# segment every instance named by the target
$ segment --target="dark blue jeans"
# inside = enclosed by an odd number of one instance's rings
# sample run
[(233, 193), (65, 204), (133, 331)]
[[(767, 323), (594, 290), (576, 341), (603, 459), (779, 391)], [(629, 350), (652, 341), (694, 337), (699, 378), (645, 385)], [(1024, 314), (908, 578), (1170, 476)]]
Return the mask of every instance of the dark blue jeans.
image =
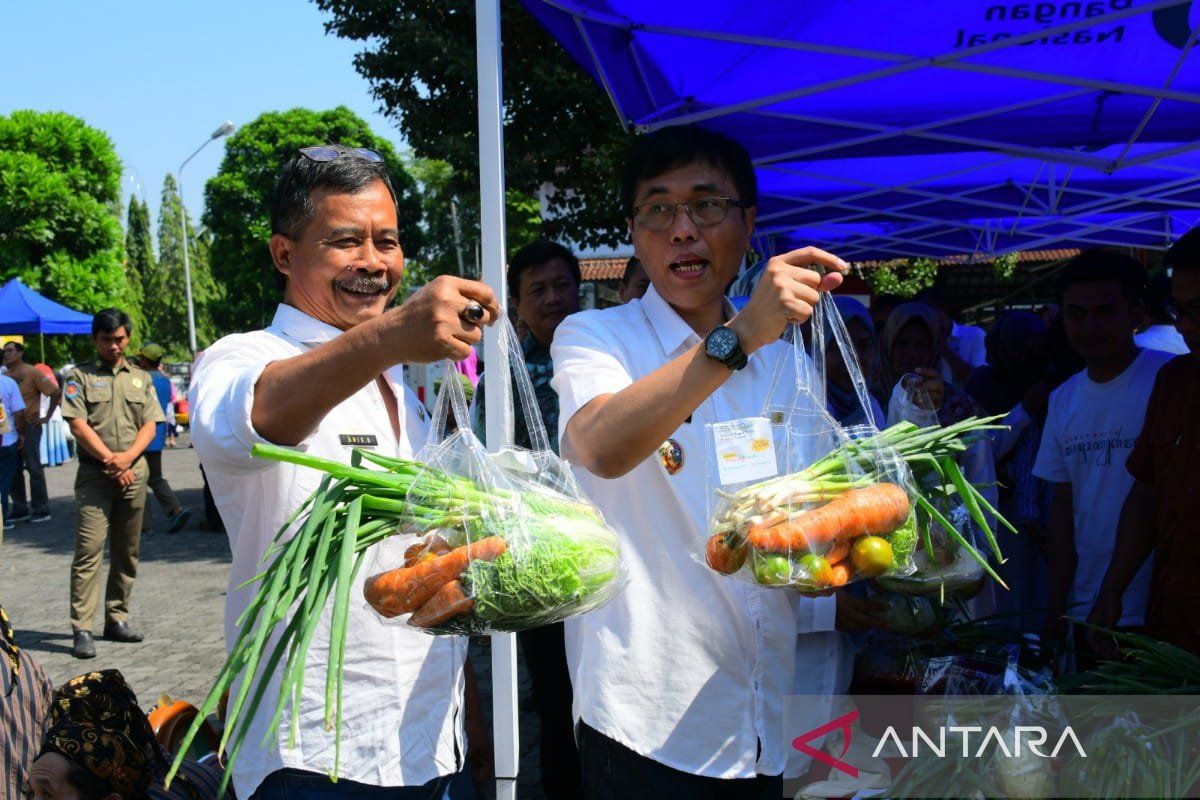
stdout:
[(758, 776), (754, 778), (729, 780), (699, 776), (676, 770), (637, 753), (580, 722), (578, 737), (584, 791), (582, 796), (588, 800), (659, 800), (673, 798), (692, 800), (777, 800), (783, 796), (781, 776)]
[[(473, 785), (468, 775), (446, 776), (435, 779), (422, 786), (404, 787), (377, 787), (342, 779), (334, 784), (326, 774), (294, 769), (285, 769), (274, 772), (263, 781), (253, 795), (252, 800), (340, 800), (344, 798), (366, 798), (370, 800), (456, 800), (475, 796)], [(469, 793), (464, 794), (452, 789), (463, 786), (463, 778), (470, 787)]]
[(0, 446), (0, 487), (3, 487), (0, 491), (0, 508), (2, 508), (3, 516), (6, 521), (10, 518), (10, 489), (18, 466), (19, 452), (16, 443), (10, 446)]

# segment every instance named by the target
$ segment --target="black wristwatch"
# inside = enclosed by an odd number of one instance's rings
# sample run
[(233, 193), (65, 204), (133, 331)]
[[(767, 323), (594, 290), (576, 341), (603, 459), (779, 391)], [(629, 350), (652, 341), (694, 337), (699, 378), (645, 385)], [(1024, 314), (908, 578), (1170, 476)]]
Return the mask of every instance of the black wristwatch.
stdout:
[(727, 326), (721, 325), (709, 332), (704, 341), (705, 351), (707, 356), (733, 371), (739, 370), (745, 367), (749, 360), (742, 350), (737, 334)]

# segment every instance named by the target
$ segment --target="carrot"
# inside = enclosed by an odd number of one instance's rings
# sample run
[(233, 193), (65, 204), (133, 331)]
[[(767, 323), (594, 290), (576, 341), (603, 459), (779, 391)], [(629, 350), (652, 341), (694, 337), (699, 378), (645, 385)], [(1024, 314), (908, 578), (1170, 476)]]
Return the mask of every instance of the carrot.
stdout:
[(454, 580), (441, 587), (436, 594), (409, 618), (408, 624), (417, 627), (434, 627), (454, 617), (469, 613), (474, 606), (475, 600), (465, 595), (461, 581)]
[(844, 539), (833, 542), (829, 550), (823, 554), (826, 560), (832, 565), (839, 563), (848, 557), (851, 551), (851, 541)]
[(394, 569), (370, 577), (365, 584), (364, 593), (367, 602), (380, 614), (389, 618), (414, 611), (422, 606), (446, 584), (457, 579), (473, 559), (494, 560), (506, 550), (506, 544), (500, 536), (491, 536), (458, 548), (436, 558), (420, 562), (412, 566)]
[(725, 574), (732, 574), (742, 567), (748, 554), (748, 548), (744, 539), (738, 539), (733, 532), (718, 532), (709, 538), (706, 548), (706, 563), (715, 571)]
[(426, 540), (419, 541), (409, 546), (404, 552), (404, 567), (410, 567), (422, 561), (448, 553), (452, 549), (442, 537), (435, 535)]
[(887, 534), (899, 528), (908, 518), (910, 507), (907, 494), (901, 487), (890, 483), (880, 483), (866, 488), (848, 491), (825, 505), (770, 526), (757, 525), (749, 527), (748, 536), (751, 546), (760, 551), (773, 552), (818, 551), (828, 544), (869, 534)]
[(850, 581), (850, 569), (844, 564), (837, 564), (831, 567), (827, 585), (831, 587), (838, 587), (843, 586)]

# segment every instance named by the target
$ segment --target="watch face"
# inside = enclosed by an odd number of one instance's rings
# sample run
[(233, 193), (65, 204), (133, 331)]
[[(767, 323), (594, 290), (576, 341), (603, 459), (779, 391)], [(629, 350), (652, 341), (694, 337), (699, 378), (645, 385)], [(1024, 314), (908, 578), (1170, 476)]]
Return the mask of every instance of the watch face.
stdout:
[(739, 341), (736, 334), (727, 327), (718, 327), (709, 334), (706, 341), (706, 349), (709, 356), (720, 361), (727, 359), (735, 352), (739, 345)]

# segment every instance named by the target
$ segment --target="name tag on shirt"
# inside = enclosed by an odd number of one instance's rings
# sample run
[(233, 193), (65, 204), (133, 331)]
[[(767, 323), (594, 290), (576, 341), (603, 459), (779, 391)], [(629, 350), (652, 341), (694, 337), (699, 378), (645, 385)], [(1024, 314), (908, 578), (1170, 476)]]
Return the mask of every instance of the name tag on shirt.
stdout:
[(718, 473), (721, 485), (726, 486), (731, 484), (761, 480), (779, 474), (770, 421), (764, 417), (753, 417), (727, 422), (715, 423), (711, 426), (714, 439)]
[(378, 437), (372, 434), (339, 434), (339, 441), (343, 446), (352, 447), (369, 447), (373, 448), (378, 446)]

